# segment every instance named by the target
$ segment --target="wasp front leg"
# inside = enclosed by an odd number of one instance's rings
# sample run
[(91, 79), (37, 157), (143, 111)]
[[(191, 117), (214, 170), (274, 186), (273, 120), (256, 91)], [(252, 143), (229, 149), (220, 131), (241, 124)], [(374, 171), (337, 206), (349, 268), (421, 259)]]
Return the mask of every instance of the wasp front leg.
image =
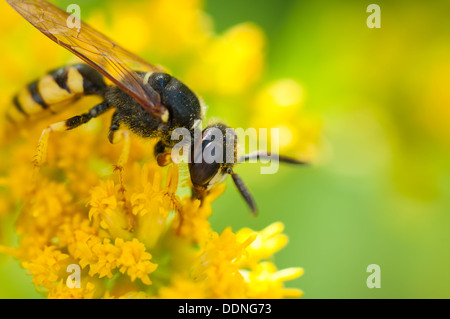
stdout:
[(160, 140), (155, 144), (154, 151), (154, 155), (158, 165), (162, 167), (166, 166), (172, 163), (171, 152), (168, 152), (166, 147), (164, 143)]

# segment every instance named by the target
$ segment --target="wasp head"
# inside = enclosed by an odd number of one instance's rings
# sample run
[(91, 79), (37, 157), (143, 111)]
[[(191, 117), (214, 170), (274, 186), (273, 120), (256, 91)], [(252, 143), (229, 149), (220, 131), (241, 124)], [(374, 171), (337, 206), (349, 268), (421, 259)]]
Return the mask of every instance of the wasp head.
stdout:
[(194, 193), (196, 197), (200, 198), (204, 197), (209, 189), (222, 182), (233, 167), (237, 161), (237, 137), (234, 130), (220, 123), (209, 126), (202, 131), (201, 137), (192, 143), (189, 166), (191, 180), (194, 187)]

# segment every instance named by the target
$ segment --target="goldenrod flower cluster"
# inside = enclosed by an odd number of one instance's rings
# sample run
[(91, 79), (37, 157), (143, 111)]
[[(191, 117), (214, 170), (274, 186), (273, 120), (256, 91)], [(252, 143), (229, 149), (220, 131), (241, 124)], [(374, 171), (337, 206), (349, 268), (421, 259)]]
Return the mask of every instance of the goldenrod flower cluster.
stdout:
[[(20, 150), (32, 157), (34, 140), (25, 140), (11, 147), (14, 154), (8, 162), (10, 169), (4, 179), (11, 196), (2, 200), (20, 205), (20, 213), (16, 229), (21, 239), (16, 248), (1, 247), (2, 251), (17, 257), (32, 276), (36, 288), (50, 298), (142, 298), (146, 297), (169, 298), (276, 298), (301, 296), (300, 289), (284, 289), (283, 282), (301, 275), (301, 268), (277, 270), (274, 264), (266, 260), (287, 243), (281, 222), (274, 224), (261, 231), (243, 229), (235, 233), (228, 227), (220, 234), (212, 230), (208, 220), (212, 213), (211, 202), (223, 192), (225, 186), (217, 187), (203, 203), (188, 196), (179, 196), (177, 192), (185, 187), (187, 175), (180, 179), (183, 168), (173, 165), (161, 169), (151, 158), (152, 143), (133, 138), (131, 159), (124, 170), (124, 190), (116, 173), (112, 173), (115, 154), (121, 148), (105, 144), (106, 121), (99, 121), (76, 131), (52, 136), (49, 147), (50, 157), (48, 165), (42, 168), (34, 181), (32, 162), (17, 158), (24, 157)], [(78, 264), (81, 268), (81, 288), (71, 288), (65, 283), (69, 276), (68, 265)], [(91, 145), (90, 152), (75, 152), (76, 148), (83, 149)]]
[[(284, 282), (301, 276), (304, 271), (300, 268), (277, 269), (270, 257), (288, 243), (281, 223), (275, 223), (260, 231), (242, 229), (236, 232), (227, 227), (222, 233), (215, 232), (208, 221), (212, 213), (211, 203), (225, 190), (223, 185), (218, 187), (201, 203), (187, 195), (189, 180), (187, 168), (173, 164), (165, 168), (158, 167), (153, 158), (153, 142), (132, 137), (130, 158), (122, 173), (123, 179), (112, 169), (121, 152), (121, 145), (110, 145), (106, 139), (111, 112), (71, 132), (52, 134), (48, 147), (48, 163), (37, 172), (33, 169), (32, 160), (41, 131), (49, 124), (82, 112), (101, 100), (97, 97), (87, 97), (61, 113), (15, 127), (0, 126), (1, 157), (0, 174), (0, 218), (19, 216), (15, 227), (20, 239), (16, 246), (2, 245), (0, 250), (17, 258), (32, 277), (37, 290), (49, 298), (268, 298), (301, 297), (301, 290), (284, 288)], [(263, 72), (265, 39), (262, 31), (256, 25), (244, 24), (236, 26), (221, 35), (214, 34), (211, 20), (202, 10), (202, 3), (197, 0), (157, 0), (126, 4), (112, 1), (110, 11), (114, 26), (107, 24), (101, 11), (93, 12), (89, 22), (129, 49), (161, 59), (178, 70), (181, 78), (201, 95), (238, 95), (255, 85)], [(269, 117), (284, 125), (290, 148), (294, 146), (308, 156), (314, 155), (318, 134), (318, 124), (298, 112), (302, 97), (301, 87), (294, 80), (280, 80), (256, 92), (251, 99), (262, 110), (252, 124), (264, 126)], [(32, 46), (35, 53), (46, 51), (42, 60), (35, 56), (27, 59), (23, 50), (17, 55), (6, 50), (0, 55), (12, 62), (0, 65), (0, 73), (5, 74), (3, 90), (12, 95), (29, 77), (34, 62), (40, 61), (37, 65), (58, 61), (62, 64), (72, 61), (70, 55), (66, 55), (34, 30), (21, 27), (27, 23), (12, 14), (1, 20), (0, 30), (11, 30), (0, 34), (2, 42), (17, 43), (15, 25), (22, 35), (20, 43)], [(81, 270), (81, 288), (71, 288), (67, 283), (69, 265), (78, 265)], [(273, 117), (280, 111), (303, 119), (301, 127), (293, 123), (293, 117)], [(7, 108), (9, 101), (1, 94), (0, 109)], [(303, 132), (301, 143), (296, 137), (298, 132)], [(0, 8), (11, 11), (3, 1)]]

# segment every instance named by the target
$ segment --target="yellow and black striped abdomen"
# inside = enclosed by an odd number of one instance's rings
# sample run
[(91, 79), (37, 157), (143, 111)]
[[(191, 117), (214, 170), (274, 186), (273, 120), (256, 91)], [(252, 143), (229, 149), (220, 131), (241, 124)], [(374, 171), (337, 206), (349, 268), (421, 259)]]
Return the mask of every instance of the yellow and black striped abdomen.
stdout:
[(13, 122), (21, 121), (32, 117), (45, 111), (56, 112), (59, 105), (69, 103), (79, 97), (85, 95), (97, 94), (102, 95), (106, 86), (102, 76), (92, 68), (85, 64), (78, 64), (60, 68), (50, 72), (41, 78), (29, 84), (14, 96), (11, 107), (6, 111), (6, 118)]

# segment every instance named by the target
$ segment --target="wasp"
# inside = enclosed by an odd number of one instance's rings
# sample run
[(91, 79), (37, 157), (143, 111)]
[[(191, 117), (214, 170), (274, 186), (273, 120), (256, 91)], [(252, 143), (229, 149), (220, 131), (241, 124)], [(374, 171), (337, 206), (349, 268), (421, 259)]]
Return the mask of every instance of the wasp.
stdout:
[[(202, 119), (202, 107), (198, 97), (181, 81), (116, 44), (107, 37), (81, 21), (79, 28), (71, 28), (66, 24), (70, 14), (43, 0), (6, 0), (10, 5), (31, 24), (49, 38), (81, 59), (86, 63), (66, 66), (52, 71), (41, 78), (31, 83), (14, 96), (12, 106), (5, 115), (12, 121), (16, 121), (63, 103), (69, 103), (83, 96), (96, 95), (102, 97), (103, 102), (90, 108), (87, 112), (53, 124), (44, 129), (38, 143), (35, 166), (39, 167), (45, 162), (48, 137), (53, 132), (59, 132), (73, 129), (88, 122), (109, 110), (114, 109), (107, 139), (112, 143), (124, 142), (124, 146), (116, 167), (120, 171), (126, 162), (130, 147), (130, 132), (142, 137), (158, 139), (154, 149), (155, 158), (160, 166), (170, 165), (170, 152), (175, 143), (171, 138), (171, 131), (182, 126), (192, 132), (197, 121)], [(260, 152), (246, 155), (240, 160), (236, 156), (237, 140), (236, 136), (226, 138), (225, 132), (229, 127), (222, 123), (216, 123), (204, 128), (199, 144), (192, 141), (191, 150), (209, 148), (214, 141), (208, 133), (211, 128), (217, 129), (224, 133), (223, 146), (231, 144), (235, 151), (233, 160), (209, 163), (205, 161), (189, 161), (189, 169), (192, 186), (192, 196), (201, 200), (206, 196), (211, 188), (224, 181), (226, 176), (231, 175), (234, 183), (253, 213), (257, 212), (256, 204), (242, 180), (234, 170), (234, 166), (241, 160), (258, 159), (268, 155)], [(296, 164), (304, 164), (305, 162), (278, 155), (279, 161)], [(105, 78), (109, 80), (113, 84), (106, 84)]]

